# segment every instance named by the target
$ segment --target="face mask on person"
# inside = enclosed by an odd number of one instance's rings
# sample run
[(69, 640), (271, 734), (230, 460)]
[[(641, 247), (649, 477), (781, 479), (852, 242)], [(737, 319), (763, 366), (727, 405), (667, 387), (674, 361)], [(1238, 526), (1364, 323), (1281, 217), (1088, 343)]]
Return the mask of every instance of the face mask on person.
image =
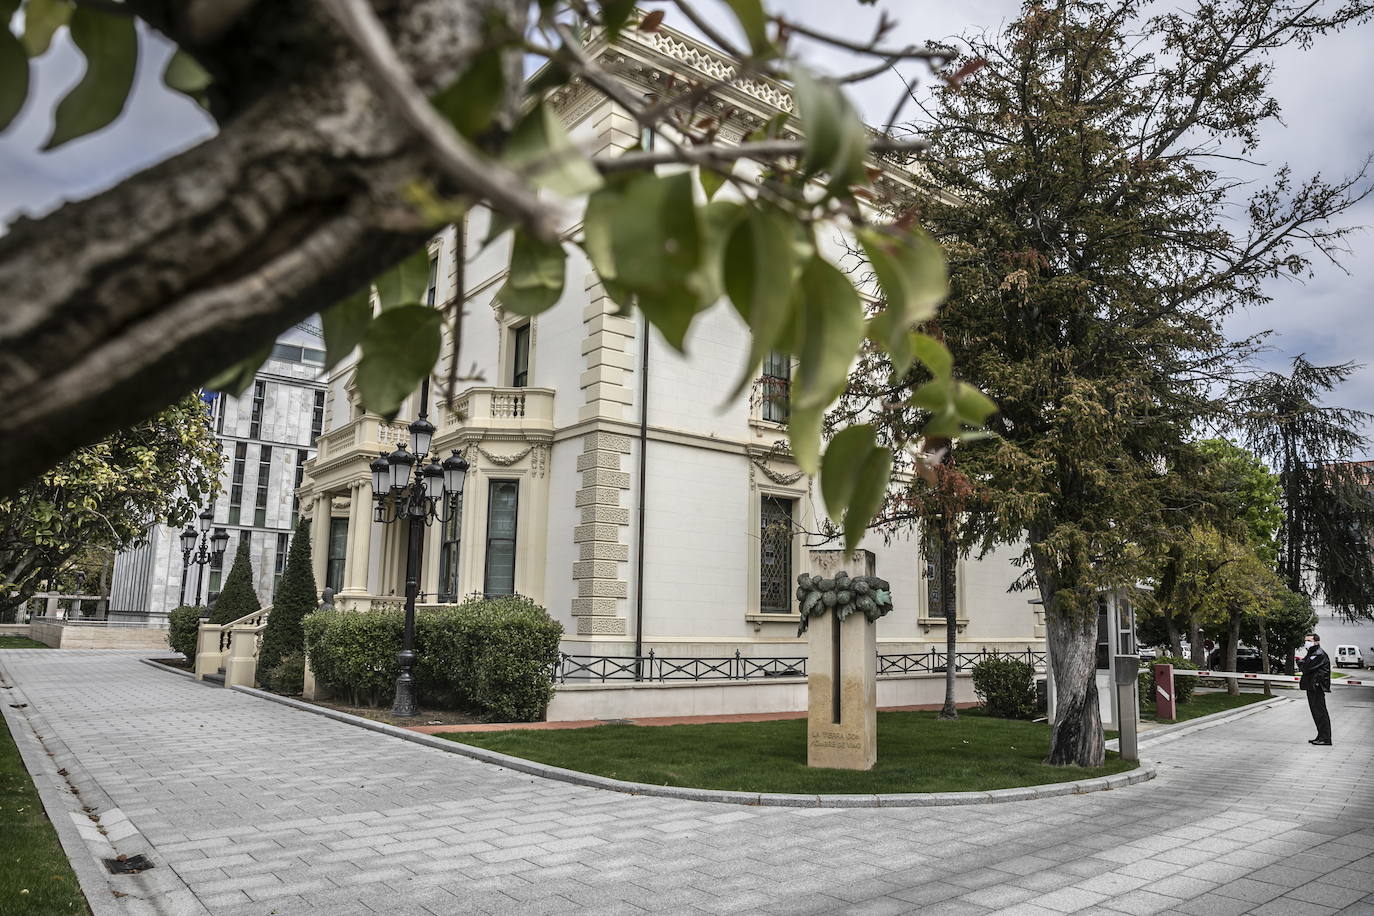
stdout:
[(1310, 650), (1314, 647), (1315, 643), (1310, 640), (1306, 640), (1304, 643), (1305, 650)]

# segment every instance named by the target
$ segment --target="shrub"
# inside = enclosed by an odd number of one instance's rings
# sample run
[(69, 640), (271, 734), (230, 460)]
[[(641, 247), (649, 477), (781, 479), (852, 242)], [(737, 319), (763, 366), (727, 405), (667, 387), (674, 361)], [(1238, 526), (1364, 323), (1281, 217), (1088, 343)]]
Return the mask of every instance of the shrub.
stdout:
[(345, 697), (354, 705), (376, 706), (391, 697), (398, 672), (397, 656), (402, 638), (403, 618), (400, 613), (391, 611), (360, 613), (340, 611), (316, 611), (304, 620), (304, 635), (312, 670), (319, 683)]
[(1034, 668), (1028, 663), (995, 654), (973, 666), (972, 676), (975, 692), (985, 710), (992, 716), (1009, 719), (1031, 719), (1036, 716), (1037, 698), (1034, 677)]
[(1156, 685), (1153, 668), (1153, 664), (1170, 664), (1174, 667), (1175, 703), (1180, 704), (1189, 702), (1199, 679), (1199, 677), (1179, 674), (1179, 670), (1197, 670), (1198, 666), (1189, 659), (1176, 656), (1162, 656), (1152, 659), (1142, 659), (1139, 677), (1139, 695), (1142, 708), (1153, 711)]
[(198, 641), (198, 632), (201, 619), (201, 607), (183, 606), (170, 611), (167, 639), (172, 650), (183, 654), (189, 662), (194, 663)]
[(299, 523), (291, 543), (285, 568), (276, 592), (259, 653), (259, 669), (270, 671), (289, 655), (304, 653), (303, 618), (316, 609), (316, 590), (311, 558), (311, 547), (307, 523), (303, 518)]
[(281, 658), (277, 665), (270, 669), (262, 686), (269, 691), (283, 695), (296, 696), (302, 694), (304, 681), (304, 652), (295, 652)]
[[(552, 671), (563, 629), (543, 608), (522, 595), (488, 599), (474, 598), (459, 605), (416, 616), (416, 691), (422, 703), (463, 707), (491, 721), (536, 721), (542, 719), (553, 693)], [(379, 611), (361, 613), (318, 611), (305, 620), (305, 637), (313, 672), (318, 682), (358, 703), (380, 704), (392, 696), (403, 625), (402, 611)]]
[(249, 539), (245, 535), (240, 539), (233, 564), (222, 589), (211, 611), (210, 622), (222, 625), (258, 611), (261, 606), (253, 587), (252, 572), (249, 550)]

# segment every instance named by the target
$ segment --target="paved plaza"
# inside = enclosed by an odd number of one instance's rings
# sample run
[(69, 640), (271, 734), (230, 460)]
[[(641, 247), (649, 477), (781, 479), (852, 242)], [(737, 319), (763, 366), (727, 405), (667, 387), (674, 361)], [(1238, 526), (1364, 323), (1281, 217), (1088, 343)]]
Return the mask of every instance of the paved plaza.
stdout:
[(1142, 755), (1159, 764), (1159, 778), (1129, 789), (1036, 801), (960, 807), (881, 809), (766, 808), (629, 796), (526, 776), (152, 669), (127, 652), (12, 650), (0, 654), (5, 681), (51, 752), (97, 784), (117, 810), (122, 844), (148, 843), (162, 888), (190, 888), (152, 901), (132, 893), (111, 912), (206, 912), (220, 916), (502, 913), (680, 914), (723, 913), (1121, 914), (1185, 913), (1192, 916), (1374, 914), (1374, 690), (1338, 689), (1331, 697), (1337, 747), (1315, 748), (1305, 703), (1291, 701), (1225, 722), (1145, 744)]

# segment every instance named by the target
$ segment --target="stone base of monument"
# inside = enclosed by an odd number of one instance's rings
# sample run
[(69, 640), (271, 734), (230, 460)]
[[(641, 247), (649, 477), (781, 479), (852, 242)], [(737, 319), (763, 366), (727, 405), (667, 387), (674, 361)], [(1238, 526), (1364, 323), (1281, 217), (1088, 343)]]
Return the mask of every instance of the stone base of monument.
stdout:
[(876, 727), (876, 627), (861, 613), (855, 612), (839, 622), (835, 613), (827, 613), (811, 621), (809, 627), (808, 691), (809, 695), (808, 740), (808, 766), (862, 770), (872, 769), (876, 761), (877, 751)]

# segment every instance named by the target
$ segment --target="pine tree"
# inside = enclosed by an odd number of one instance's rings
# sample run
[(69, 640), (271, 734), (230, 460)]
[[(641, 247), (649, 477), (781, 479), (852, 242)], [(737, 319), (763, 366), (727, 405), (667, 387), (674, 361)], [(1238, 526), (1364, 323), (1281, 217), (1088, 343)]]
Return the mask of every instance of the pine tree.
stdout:
[(1374, 416), (1362, 411), (1322, 405), (1321, 398), (1343, 382), (1359, 367), (1351, 363), (1317, 367), (1300, 355), (1293, 360), (1291, 374), (1268, 372), (1237, 387), (1238, 402), (1245, 406), (1244, 424), (1251, 448), (1272, 463), (1279, 475), (1283, 504), (1278, 571), (1290, 590), (1309, 598), (1319, 595), (1349, 619), (1374, 617), (1374, 556), (1369, 546), (1374, 535), (1374, 500), (1370, 465), (1352, 459), (1368, 450), (1370, 443), (1360, 431)]
[(261, 606), (254, 589), (248, 537), (244, 536), (240, 539), (233, 564), (222, 590), (211, 611), (210, 623), (223, 625), (259, 610)]
[(303, 618), (317, 607), (316, 584), (313, 572), (310, 540), (306, 521), (302, 519), (299, 523), (290, 547), (286, 566), (276, 592), (259, 654), (258, 670), (260, 677), (273, 669), (284, 657), (304, 651)]

